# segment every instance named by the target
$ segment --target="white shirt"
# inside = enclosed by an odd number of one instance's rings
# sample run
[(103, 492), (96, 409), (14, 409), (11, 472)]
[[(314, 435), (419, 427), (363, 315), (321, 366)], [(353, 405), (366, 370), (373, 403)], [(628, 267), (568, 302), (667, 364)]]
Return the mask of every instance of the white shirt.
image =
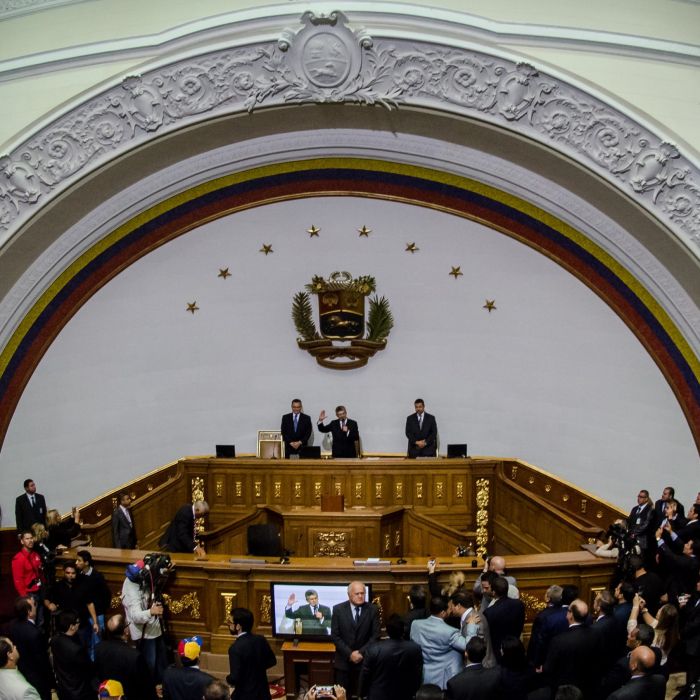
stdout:
[(2, 668), (0, 671), (0, 697), (3, 700), (42, 700), (34, 687), (28, 683), (22, 673), (17, 668)]
[(159, 617), (151, 615), (149, 605), (149, 594), (147, 590), (142, 590), (140, 586), (126, 578), (122, 588), (121, 598), (129, 628), (131, 639), (136, 640), (143, 638), (152, 639), (161, 636), (162, 632)]

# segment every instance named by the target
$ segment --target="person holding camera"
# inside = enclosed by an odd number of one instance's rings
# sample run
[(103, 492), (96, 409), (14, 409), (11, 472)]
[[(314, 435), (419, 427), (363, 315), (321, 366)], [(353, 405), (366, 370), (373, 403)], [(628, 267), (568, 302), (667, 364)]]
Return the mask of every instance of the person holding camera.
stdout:
[(164, 611), (162, 602), (152, 599), (148, 579), (142, 572), (146, 569), (142, 560), (134, 564), (127, 566), (125, 579), (122, 587), (121, 598), (129, 628), (130, 637), (141, 651), (152, 674), (154, 682), (158, 684), (162, 682), (163, 673), (167, 665), (167, 652), (163, 635), (162, 618)]

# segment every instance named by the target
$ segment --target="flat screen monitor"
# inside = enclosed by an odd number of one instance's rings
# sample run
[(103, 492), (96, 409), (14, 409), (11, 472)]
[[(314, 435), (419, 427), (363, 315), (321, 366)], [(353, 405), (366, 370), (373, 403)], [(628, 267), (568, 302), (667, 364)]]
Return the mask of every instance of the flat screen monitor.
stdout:
[(321, 459), (321, 450), (320, 446), (302, 446), (299, 451), (300, 458), (307, 459)]
[[(315, 641), (330, 640), (333, 606), (348, 600), (347, 589), (348, 583), (330, 584), (317, 584), (312, 581), (291, 583), (271, 583), (272, 610), (273, 614), (272, 625), (273, 636), (282, 638)], [(371, 587), (366, 583), (366, 602), (371, 602)], [(317, 616), (313, 615), (311, 604), (317, 604)], [(318, 598), (314, 602), (314, 595)], [(290, 596), (292, 601), (290, 606)]]
[(467, 449), (467, 443), (463, 444), (448, 444), (447, 449), (447, 458), (465, 458), (468, 456)]
[(235, 445), (230, 445), (216, 444), (216, 458), (235, 458), (236, 456)]

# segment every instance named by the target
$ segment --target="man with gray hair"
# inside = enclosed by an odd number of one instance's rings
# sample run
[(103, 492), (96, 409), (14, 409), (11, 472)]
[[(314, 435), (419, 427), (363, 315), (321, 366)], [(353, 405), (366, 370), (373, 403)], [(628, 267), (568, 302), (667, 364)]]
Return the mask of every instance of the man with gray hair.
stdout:
[(551, 639), (557, 634), (567, 629), (568, 625), (566, 618), (567, 614), (567, 606), (562, 604), (562, 587), (558, 585), (552, 585), (546, 591), (544, 597), (546, 608), (537, 614), (533, 622), (531, 635), (527, 651), (528, 658), (535, 668), (541, 667), (544, 662)]
[(192, 505), (186, 504), (179, 508), (166, 532), (158, 544), (166, 551), (176, 553), (194, 553), (201, 556), (205, 553), (203, 548), (197, 540), (196, 525), (196, 520), (205, 516), (209, 511), (209, 506), (206, 501), (197, 500)]

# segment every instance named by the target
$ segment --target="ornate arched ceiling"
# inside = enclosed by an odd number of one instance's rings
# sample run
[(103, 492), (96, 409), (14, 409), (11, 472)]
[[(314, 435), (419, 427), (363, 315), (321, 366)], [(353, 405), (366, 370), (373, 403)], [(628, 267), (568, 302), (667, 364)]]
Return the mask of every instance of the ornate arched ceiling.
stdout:
[[(86, 299), (131, 261), (201, 221), (244, 206), (258, 206), (278, 198), (341, 192), (402, 199), (480, 219), (542, 251), (585, 281), (615, 309), (650, 352), (675, 391), (698, 441), (700, 434), (700, 392), (698, 388), (697, 258), (700, 203), (697, 170), (690, 160), (639, 121), (557, 77), (487, 52), (350, 30), (341, 14), (322, 18), (306, 15), (298, 32), (282, 33), (278, 40), (236, 45), (218, 51), (192, 55), (124, 80), (48, 124), (1, 161), (0, 227), (4, 229), (4, 288), (0, 393), (0, 437), (4, 434), (21, 391), (49, 343)], [(484, 185), (489, 176), (470, 181), (452, 174), (464, 165), (439, 156), (440, 167), (426, 170), (412, 156), (384, 142), (385, 158), (351, 158), (364, 153), (363, 132), (369, 137), (378, 131), (386, 135), (408, 133), (475, 148), (547, 178), (609, 217), (641, 245), (637, 257), (605, 249), (591, 232), (567, 223), (577, 212), (557, 212), (560, 218), (504, 191)], [(308, 147), (300, 160), (293, 141), (277, 151), (268, 170), (229, 161), (228, 175), (207, 179), (141, 209), (140, 214), (94, 206), (160, 169), (219, 147), (274, 133), (328, 130), (340, 126), (351, 127), (354, 139), (343, 158), (310, 160)], [(62, 235), (94, 209), (102, 209), (101, 237), (81, 247), (62, 242)]]

